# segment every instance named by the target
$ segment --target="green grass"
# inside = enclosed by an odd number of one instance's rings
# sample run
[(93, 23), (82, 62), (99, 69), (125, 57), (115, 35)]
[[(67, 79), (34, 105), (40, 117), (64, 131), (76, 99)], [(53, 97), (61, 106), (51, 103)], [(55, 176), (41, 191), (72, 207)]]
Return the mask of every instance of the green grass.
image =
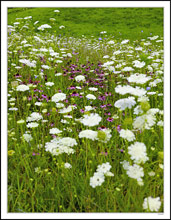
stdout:
[[(111, 35), (116, 38), (128, 38), (132, 40), (140, 39), (145, 38), (150, 35), (150, 33), (157, 35), (163, 36), (163, 8), (58, 8), (60, 11), (60, 13), (55, 13), (54, 11), (56, 8), (8, 8), (8, 24), (11, 24), (16, 21), (15, 19), (20, 17), (33, 16), (33, 22), (38, 20), (40, 24), (50, 24), (49, 18), (55, 18), (56, 20), (52, 30), (49, 31), (54, 32), (55, 30), (57, 34), (65, 33), (65, 35), (74, 36), (79, 36), (83, 35), (88, 36), (92, 35), (96, 36), (100, 36), (100, 31), (107, 31), (107, 35)], [(61, 31), (58, 27), (63, 24), (66, 28)]]

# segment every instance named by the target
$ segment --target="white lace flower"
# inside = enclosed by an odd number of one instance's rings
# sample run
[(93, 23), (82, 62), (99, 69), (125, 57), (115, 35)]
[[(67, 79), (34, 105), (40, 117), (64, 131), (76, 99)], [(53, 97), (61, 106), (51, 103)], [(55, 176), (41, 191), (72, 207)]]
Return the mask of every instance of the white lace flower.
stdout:
[(136, 164), (132, 164), (134, 165), (128, 167), (127, 171), (127, 175), (131, 178), (136, 179), (138, 181), (142, 181), (142, 176), (143, 178), (144, 174), (143, 168)]
[(143, 204), (143, 209), (147, 209), (145, 210), (154, 212), (155, 210), (155, 212), (159, 211), (159, 210), (161, 206), (161, 204), (160, 197), (154, 198), (150, 196), (146, 198), (145, 197)]
[(128, 130), (121, 129), (119, 133), (120, 134), (120, 138), (121, 137), (127, 140), (127, 141), (131, 141), (135, 140), (135, 136), (133, 132), (132, 131), (127, 129)]
[(86, 95), (86, 98), (92, 100), (90, 99), (94, 100), (97, 98), (93, 95), (91, 94), (87, 94), (89, 95)]
[(131, 109), (133, 105), (134, 106), (136, 103), (136, 101), (134, 99), (136, 98), (132, 97), (128, 97), (128, 98), (117, 100), (114, 105), (116, 107), (122, 110), (125, 110), (127, 108)]
[(17, 85), (16, 91), (22, 91), (22, 92), (30, 90), (29, 89), (29, 87), (25, 85), (19, 85), (18, 87)]
[(62, 101), (66, 99), (66, 94), (62, 93), (58, 93), (54, 95), (53, 95), (51, 100), (54, 102), (57, 102)]
[(50, 129), (49, 133), (52, 134), (58, 134), (62, 132), (62, 131), (57, 128), (54, 128)]
[(84, 130), (79, 133), (79, 138), (87, 138), (92, 140), (96, 140), (97, 138), (97, 132), (92, 130)]
[(95, 126), (99, 124), (99, 122), (103, 119), (96, 113), (92, 113), (89, 115), (84, 115), (83, 118), (79, 119), (80, 122), (86, 126), (91, 126), (89, 127), (94, 126)]
[(75, 77), (75, 79), (77, 82), (84, 81), (85, 81), (85, 76), (81, 75), (79, 75)]
[(140, 163), (144, 163), (148, 160), (150, 159), (147, 157), (146, 148), (145, 144), (140, 142), (135, 142), (135, 143), (129, 146), (128, 149), (128, 153), (131, 157), (132, 160), (134, 160), (134, 162), (138, 164)]

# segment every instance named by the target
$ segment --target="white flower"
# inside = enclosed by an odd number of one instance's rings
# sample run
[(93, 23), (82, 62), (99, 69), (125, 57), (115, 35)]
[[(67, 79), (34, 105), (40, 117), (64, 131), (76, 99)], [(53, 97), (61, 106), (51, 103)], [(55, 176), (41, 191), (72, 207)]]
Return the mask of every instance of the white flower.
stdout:
[(17, 108), (13, 107), (15, 108), (10, 108), (7, 110), (13, 111), (17, 111), (19, 109)]
[(108, 41), (107, 44), (115, 44), (115, 42), (111, 40), (112, 41)]
[(164, 168), (163, 164), (159, 164), (159, 166), (162, 170)]
[(115, 175), (111, 172), (109, 171), (105, 173), (105, 176), (113, 176)]
[(129, 75), (131, 76), (127, 78), (128, 82), (132, 83), (143, 84), (147, 82), (151, 79), (151, 76), (147, 76), (144, 74), (131, 74), (133, 75)]
[(56, 103), (56, 107), (59, 108), (63, 108), (64, 106), (64, 104), (62, 103)]
[(146, 148), (145, 144), (140, 142), (135, 142), (135, 143), (129, 146), (128, 149), (128, 153), (131, 157), (132, 160), (134, 160), (134, 162), (139, 164), (140, 163), (145, 163), (149, 158), (147, 157)]
[(42, 104), (42, 102), (36, 102), (35, 105), (37, 106), (41, 106)]
[(77, 89), (81, 90), (82, 88), (80, 86), (76, 86), (76, 90)]
[(72, 165), (68, 163), (65, 163), (64, 166), (65, 168), (70, 169), (72, 168)]
[(137, 105), (135, 109), (134, 107), (134, 114), (138, 115), (143, 113), (143, 110), (142, 110), (140, 105), (138, 105), (138, 107)]
[(22, 124), (26, 122), (22, 119), (20, 120), (19, 121), (18, 119), (17, 124)]
[(39, 126), (39, 124), (35, 122), (30, 122), (32, 123), (28, 123), (27, 126), (29, 128), (34, 128)]
[(124, 86), (119, 85), (115, 87), (115, 92), (120, 94), (124, 95), (128, 93), (131, 93), (132, 92), (134, 88), (133, 87), (128, 85), (124, 85)]
[(23, 134), (23, 137), (25, 141), (29, 142), (33, 139), (31, 135), (26, 133), (27, 134)]
[(94, 95), (90, 94), (86, 95), (86, 98), (89, 99), (95, 100), (96, 98)]
[(131, 67), (125, 67), (121, 70), (125, 72), (133, 71), (135, 70)]
[(145, 66), (145, 62), (143, 61), (141, 62), (137, 60), (135, 60), (134, 62), (133, 60), (134, 66), (134, 67), (139, 68), (141, 68)]
[[(28, 66), (32, 67), (36, 67), (36, 63), (35, 65), (36, 61), (32, 61), (32, 62), (29, 60), (25, 59), (21, 59), (18, 61)], [(30, 44), (29, 46), (31, 46)], [(25, 44), (25, 46), (26, 46), (26, 45)]]
[(83, 118), (79, 119), (80, 122), (86, 126), (95, 126), (99, 124), (99, 122), (103, 119), (96, 113), (92, 113), (89, 115), (84, 115)]
[(44, 84), (47, 86), (51, 86), (50, 87), (54, 85), (54, 83), (52, 82), (48, 82)]
[(116, 107), (122, 109), (120, 110), (125, 110), (127, 108), (131, 109), (133, 105), (134, 106), (136, 103), (136, 101), (134, 99), (136, 98), (132, 97), (128, 97), (128, 98), (117, 100), (114, 105)]
[(75, 79), (77, 82), (84, 81), (85, 81), (85, 76), (81, 75), (79, 75), (75, 77)]
[(55, 76), (61, 76), (63, 74), (61, 73), (56, 73)]
[(127, 85), (125, 86), (117, 85), (119, 86), (115, 87), (115, 92), (116, 92), (120, 94), (124, 95), (128, 93), (129, 93), (136, 96), (140, 96), (140, 97), (145, 95), (146, 94), (146, 90), (143, 88), (141, 88), (137, 86), (135, 88), (131, 86)]
[(40, 66), (44, 69), (49, 69), (51, 68), (47, 65), (42, 65)]
[(152, 171), (147, 173), (149, 174), (147, 175), (151, 176), (155, 176), (155, 172)]
[(87, 88), (91, 91), (97, 91), (99, 89), (94, 87), (92, 87)]
[(155, 211), (155, 212), (159, 211), (161, 204), (160, 197), (154, 198), (150, 196), (146, 198), (145, 197), (143, 204), (143, 209), (146, 209), (148, 211), (153, 211), (151, 212)]
[(22, 91), (22, 92), (30, 90), (29, 89), (29, 87), (25, 85), (21, 85), (17, 86), (16, 90), (18, 91)]
[(157, 93), (155, 92), (147, 92), (148, 95), (155, 95)]
[(161, 119), (160, 121), (158, 121), (157, 125), (163, 127), (164, 123)]
[(37, 174), (38, 172), (38, 174), (42, 172), (40, 167), (35, 167), (35, 169), (34, 169)]
[(94, 176), (92, 177), (90, 177), (90, 186), (94, 188), (97, 186), (101, 186), (102, 184), (105, 180), (105, 178), (103, 174), (99, 173), (94, 173)]
[(79, 133), (79, 138), (87, 138), (92, 140), (96, 140), (97, 138), (97, 132), (92, 130), (84, 130)]
[(49, 130), (51, 131), (48, 133), (53, 134), (58, 134), (62, 132), (62, 131), (57, 128), (53, 128)]
[(102, 57), (104, 58), (109, 58), (109, 55), (105, 55), (105, 56)]
[(66, 120), (62, 119), (61, 119), (61, 123), (68, 124), (70, 123)]
[(57, 102), (62, 101), (66, 99), (66, 94), (62, 93), (58, 93), (54, 95), (53, 95), (51, 100), (54, 102)]
[(73, 149), (69, 147), (74, 147), (72, 146), (77, 145), (77, 141), (76, 143), (75, 139), (68, 137), (65, 138), (54, 138), (54, 139), (50, 141), (52, 142), (47, 142), (45, 145), (45, 150), (48, 151), (54, 155), (59, 155), (63, 153), (72, 154), (74, 153), (74, 149)]
[(62, 25), (58, 28), (61, 29), (65, 28), (66, 27)]
[(101, 66), (104, 67), (108, 67), (113, 64), (114, 64), (114, 61), (109, 61), (105, 63)]
[(67, 137), (65, 137), (59, 140), (59, 144), (64, 145), (62, 146), (73, 147), (75, 145), (77, 145), (77, 143), (75, 139), (73, 138)]
[(108, 163), (110, 162), (105, 162), (107, 163), (104, 163), (100, 165), (97, 166), (97, 170), (95, 170), (99, 173), (103, 173), (104, 174), (110, 171), (111, 167), (112, 166)]
[(32, 16), (27, 16), (29, 17), (25, 17), (23, 18), (27, 20), (28, 19), (32, 19)]
[(131, 178), (136, 179), (138, 181), (142, 181), (142, 178), (140, 178), (144, 176), (144, 173), (143, 168), (136, 164), (132, 164), (134, 165), (128, 167), (127, 171), (127, 175)]
[(61, 110), (58, 112), (63, 114), (73, 111), (71, 110), (78, 108), (75, 106), (71, 105), (66, 108), (61, 109)]
[(121, 129), (119, 133), (121, 135), (119, 136), (129, 141), (133, 141), (135, 138), (135, 136), (133, 132), (127, 129), (128, 130)]
[(34, 112), (32, 113), (31, 114), (29, 117), (27, 117), (26, 121), (29, 122), (34, 121), (38, 121), (44, 118), (42, 116), (40, 113)]
[(93, 110), (94, 108), (91, 106), (85, 106), (85, 110), (86, 112), (89, 111)]
[(145, 95), (146, 94), (146, 90), (143, 88), (141, 88), (137, 86), (134, 88), (133, 89), (130, 93), (131, 94), (135, 96), (140, 96), (140, 97)]
[(144, 130), (145, 129), (149, 129), (155, 124), (156, 120), (155, 116), (152, 114), (146, 114), (148, 113), (145, 114), (134, 119), (133, 125), (134, 129)]
[(61, 11), (57, 10), (54, 10), (54, 12), (59, 13)]
[(129, 166), (130, 168), (130, 163), (128, 161), (124, 160), (125, 161), (119, 162), (122, 164), (123, 168), (123, 169), (128, 170)]
[(150, 40), (155, 40), (160, 36), (156, 35), (158, 36), (148, 37)]
[(121, 44), (125, 44), (129, 42), (129, 40), (127, 38), (125, 41), (124, 39), (121, 43)]
[(151, 114), (154, 115), (159, 112), (159, 109), (157, 108), (152, 108), (148, 110), (147, 113), (147, 114)]
[(148, 102), (149, 100), (150, 99), (146, 96), (141, 96), (139, 97), (138, 98), (138, 102)]
[(52, 28), (50, 25), (46, 24), (40, 26), (36, 29), (41, 30), (43, 30), (47, 28)]

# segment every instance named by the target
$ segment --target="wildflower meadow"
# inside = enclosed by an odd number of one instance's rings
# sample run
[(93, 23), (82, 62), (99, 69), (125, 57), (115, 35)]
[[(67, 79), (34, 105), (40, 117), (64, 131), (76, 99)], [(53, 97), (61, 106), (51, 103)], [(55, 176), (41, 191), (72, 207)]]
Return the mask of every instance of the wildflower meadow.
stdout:
[[(55, 213), (59, 212), (92, 213), (96, 212), (119, 213), (136, 213), (163, 212), (164, 201), (163, 190), (163, 128), (164, 122), (163, 99), (164, 57), (162, 25), (146, 32), (139, 25), (135, 37), (133, 31), (128, 35), (117, 32), (117, 38), (112, 33), (112, 27), (109, 35), (103, 24), (94, 23), (94, 31), (90, 28), (88, 34), (84, 33), (84, 23), (82, 24), (81, 35), (77, 29), (73, 32), (66, 26), (72, 23), (72, 14), (69, 14), (69, 9), (61, 8), (51, 8), (51, 13), (46, 14), (44, 9), (44, 20), (35, 20), (34, 14), (27, 15), (24, 10), (23, 16), (14, 18), (12, 11), (18, 9), (9, 9), (8, 20), (8, 46), (7, 50), (8, 58), (8, 121), (8, 212), (21, 213)], [(69, 20), (64, 18), (65, 9)], [(79, 9), (75, 9), (80, 16)], [(103, 14), (104, 8), (99, 12)], [(160, 21), (164, 18), (160, 16)], [(144, 27), (148, 30), (148, 25)]]

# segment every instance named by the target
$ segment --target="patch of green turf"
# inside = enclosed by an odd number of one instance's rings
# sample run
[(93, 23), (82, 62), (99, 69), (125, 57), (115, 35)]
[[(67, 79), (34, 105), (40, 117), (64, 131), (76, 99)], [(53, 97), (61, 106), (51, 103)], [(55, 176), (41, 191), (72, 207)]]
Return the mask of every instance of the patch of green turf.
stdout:
[[(16, 22), (16, 18), (32, 16), (33, 23), (38, 20), (40, 25), (43, 24), (51, 24), (50, 18), (55, 18), (56, 20), (52, 29), (48, 31), (53, 33), (56, 29), (56, 33), (59, 34), (70, 36), (78, 37), (83, 35), (87, 36), (91, 36), (91, 35), (99, 37), (101, 31), (107, 31), (107, 35), (111, 35), (117, 38), (129, 38), (130, 40), (134, 40), (138, 39), (145, 38), (151, 34), (163, 36), (163, 8), (8, 8), (8, 24), (11, 25)], [(60, 25), (64, 25), (65, 29), (60, 30), (59, 27)], [(54, 10), (56, 9), (60, 10), (60, 13), (55, 13)]]

